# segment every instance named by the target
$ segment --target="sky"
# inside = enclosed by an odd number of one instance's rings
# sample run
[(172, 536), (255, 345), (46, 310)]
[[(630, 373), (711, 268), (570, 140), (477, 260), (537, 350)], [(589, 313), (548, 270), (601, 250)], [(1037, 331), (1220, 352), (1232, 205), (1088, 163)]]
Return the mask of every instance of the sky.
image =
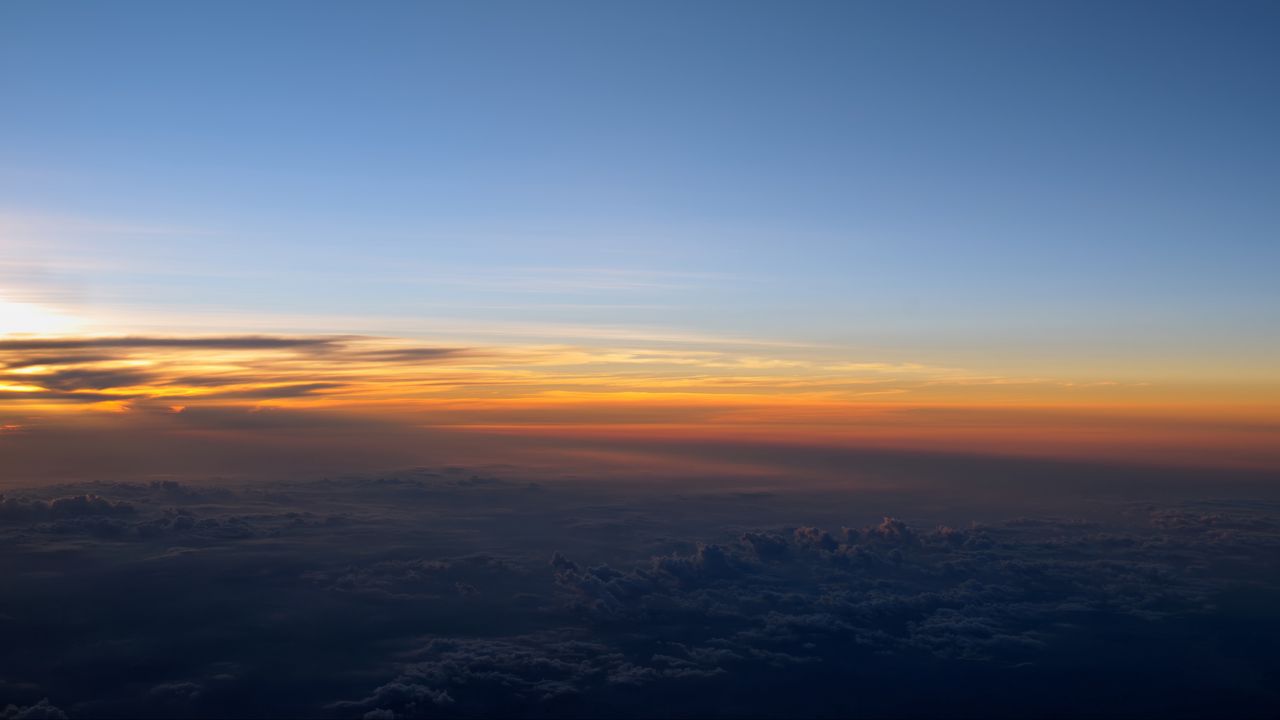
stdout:
[(403, 1), (5, 0), (0, 13), (0, 718), (923, 718), (1277, 718), (1280, 681), (1280, 2), (1151, 0)]
[[(734, 441), (821, 447), (871, 446), (1274, 470), (1280, 467), (1280, 282), (1279, 56), (1273, 46), (1280, 19), (1275, 3), (379, 3), (376, 13), (352, 3), (193, 4), (15, 2), (0, 10), (0, 450), (26, 472), (49, 466), (49, 448), (77, 436), (85, 469), (105, 461), (84, 438), (217, 437), (238, 447), (262, 440), (266, 415), (290, 429), (293, 460), (315, 452), (317, 422), (352, 448), (413, 461), (422, 438), (385, 446), (387, 423), (401, 432), (483, 433), (480, 455), (515, 456), (517, 446), (551, 448), (547, 463), (596, 469), (604, 451), (568, 450), (558, 442)], [(638, 455), (613, 449), (612, 463), (634, 467)]]

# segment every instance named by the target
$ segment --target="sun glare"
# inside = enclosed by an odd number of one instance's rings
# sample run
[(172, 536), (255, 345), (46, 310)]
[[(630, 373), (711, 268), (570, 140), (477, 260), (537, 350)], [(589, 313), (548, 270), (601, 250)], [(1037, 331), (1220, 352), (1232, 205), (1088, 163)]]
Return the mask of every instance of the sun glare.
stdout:
[(0, 336), (12, 334), (40, 334), (44, 335), (64, 333), (74, 331), (80, 324), (72, 317), (36, 304), (10, 301), (0, 298)]

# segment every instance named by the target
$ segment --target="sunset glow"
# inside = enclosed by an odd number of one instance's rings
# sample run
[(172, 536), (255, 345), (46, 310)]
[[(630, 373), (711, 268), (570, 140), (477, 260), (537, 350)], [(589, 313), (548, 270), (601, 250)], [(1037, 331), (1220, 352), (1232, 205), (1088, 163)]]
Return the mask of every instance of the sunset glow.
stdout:
[(213, 408), (250, 414), (266, 408), (333, 413), (418, 426), (489, 433), (627, 440), (697, 439), (883, 447), (1275, 469), (1280, 458), (1274, 439), (1278, 426), (1276, 389), (1266, 385), (1217, 386), (1189, 379), (1144, 382), (1122, 370), (1117, 379), (1000, 375), (915, 362), (864, 361), (836, 355), (830, 348), (791, 348), (777, 357), (760, 348), (711, 350), (676, 347), (535, 345), (441, 346), (363, 336), (17, 336), (0, 341), (1, 394), (10, 417), (45, 424), (87, 413)]

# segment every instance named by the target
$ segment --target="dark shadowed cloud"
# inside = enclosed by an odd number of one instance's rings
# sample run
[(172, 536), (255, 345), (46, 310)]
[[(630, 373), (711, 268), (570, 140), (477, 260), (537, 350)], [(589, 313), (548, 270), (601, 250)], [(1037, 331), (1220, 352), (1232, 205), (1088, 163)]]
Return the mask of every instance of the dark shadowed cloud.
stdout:
[(1280, 667), (1268, 649), (1280, 636), (1273, 605), (1280, 597), (1280, 501), (1219, 496), (1153, 502), (1089, 491), (1084, 510), (1046, 514), (1032, 503), (994, 519), (984, 500), (950, 506), (944, 522), (926, 494), (850, 490), (741, 491), (707, 484), (643, 485), (525, 481), (455, 468), (420, 468), (374, 475), (266, 483), (86, 482), (10, 491), (0, 500), (0, 552), (9, 580), (0, 590), (0, 697), (11, 714), (59, 709), (69, 716), (575, 717), (741, 716), (1008, 717), (1075, 715), (1267, 717), (1276, 705)]

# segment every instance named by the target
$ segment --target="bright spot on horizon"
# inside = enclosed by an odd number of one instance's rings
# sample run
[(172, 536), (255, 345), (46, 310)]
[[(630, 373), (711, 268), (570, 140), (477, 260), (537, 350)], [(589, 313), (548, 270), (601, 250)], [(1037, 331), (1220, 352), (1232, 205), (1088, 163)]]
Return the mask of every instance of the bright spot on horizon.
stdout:
[(75, 318), (55, 310), (37, 304), (12, 301), (0, 297), (0, 337), (8, 335), (51, 335), (74, 332), (80, 329), (81, 323)]

